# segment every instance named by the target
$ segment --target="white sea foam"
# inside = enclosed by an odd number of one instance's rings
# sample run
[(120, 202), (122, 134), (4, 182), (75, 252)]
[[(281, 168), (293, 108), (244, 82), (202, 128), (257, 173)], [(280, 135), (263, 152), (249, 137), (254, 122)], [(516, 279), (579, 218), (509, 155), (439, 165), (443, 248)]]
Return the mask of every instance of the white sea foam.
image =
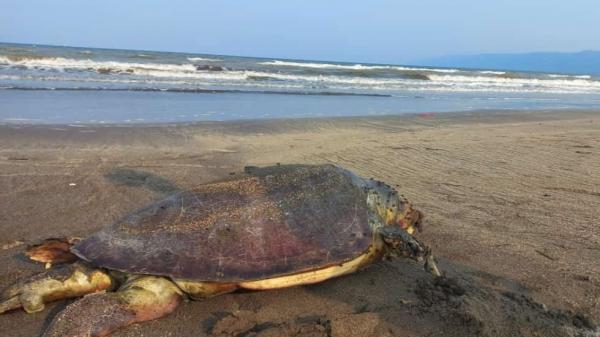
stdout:
[(22, 76), (10, 75), (1, 75), (0, 73), (0, 80), (19, 80), (23, 78)]
[[(16, 81), (81, 82), (83, 87), (90, 87), (98, 85), (122, 88), (132, 86), (136, 88), (228, 88), (233, 87), (238, 88), (280, 90), (295, 89), (307, 91), (342, 90), (351, 92), (355, 90), (372, 92), (421, 91), (511, 92), (580, 93), (600, 93), (600, 81), (592, 80), (589, 76), (543, 75), (519, 78), (498, 76), (504, 72), (480, 71), (461, 71), (450, 69), (414, 68), (391, 66), (340, 65), (336, 64), (277, 61), (262, 62), (261, 64), (304, 66), (319, 68), (332, 67), (346, 69), (400, 69), (426, 73), (428, 79), (410, 79), (398, 77), (352, 76), (342, 73), (337, 74), (289, 73), (276, 69), (272, 71), (235, 70), (219, 71), (197, 71), (193, 64), (143, 63), (107, 61), (95, 61), (88, 59), (51, 58), (11, 59), (0, 55), (0, 68), (12, 69), (10, 74), (0, 74), (0, 81)], [(24, 67), (29, 70), (24, 72), (12, 66)], [(15, 75), (14, 71), (23, 72)]]
[(133, 55), (129, 56), (129, 57), (134, 58), (149, 59), (153, 59), (154, 57), (154, 56), (147, 54), (140, 53)]
[(483, 74), (487, 74), (502, 75), (507, 73), (503, 71), (491, 71), (488, 70), (484, 71), (479, 71), (479, 73)]
[(282, 66), (310, 68), (327, 69), (337, 69), (360, 70), (377, 70), (382, 69), (408, 71), (426, 71), (431, 72), (452, 73), (459, 72), (459, 70), (455, 69), (422, 68), (397, 66), (369, 66), (360, 64), (348, 65), (328, 63), (295, 62), (287, 61), (275, 60), (273, 61), (261, 62), (262, 65)]
[(348, 65), (325, 63), (296, 62), (276, 60), (272, 61), (261, 62), (258, 64), (267, 65), (280, 66), (301, 67), (308, 68), (331, 69), (345, 69), (354, 70), (377, 69), (390, 69), (390, 66), (365, 66), (360, 64)]
[(452, 87), (471, 88), (482, 91), (502, 91), (545, 92), (570, 92), (593, 93), (600, 93), (600, 81), (593, 81), (585, 79), (552, 79), (530, 78), (503, 78), (483, 76), (459, 76), (437, 75), (429, 75), (431, 81)]
[(452, 69), (432, 68), (425, 68), (409, 67), (395, 66), (392, 68), (397, 70), (412, 71), (420, 71), (438, 73), (457, 73), (461, 71), (457, 69)]
[[(250, 88), (264, 88), (276, 90), (296, 89), (315, 90), (356, 90), (381, 91), (386, 92), (398, 90), (417, 91), (441, 91), (450, 92), (454, 91), (475, 92), (535, 92), (558, 93), (600, 93), (600, 82), (584, 80), (551, 80), (502, 78), (483, 76), (459, 76), (447, 75), (431, 76), (431, 81), (421, 80), (411, 80), (388, 78), (372, 78), (339, 76), (297, 75), (273, 73), (242, 71), (234, 72), (204, 73), (185, 73), (171, 74), (171, 78), (161, 78), (165, 74), (160, 73), (146, 72), (146, 76), (157, 76), (152, 79), (140, 79), (111, 77), (100, 80), (91, 78), (87, 81), (121, 83), (141, 86), (156, 85), (182, 86), (187, 87), (218, 86), (230, 86)], [(249, 81), (247, 77), (260, 76), (274, 79), (274, 81)], [(73, 80), (80, 81), (81, 77)]]
[(587, 79), (591, 79), (591, 76), (589, 75), (573, 75), (555, 74), (550, 74), (549, 77), (554, 78), (570, 78)]
[(31, 68), (35, 67), (40, 68), (47, 68), (62, 71), (69, 69), (84, 70), (95, 70), (110, 69), (110, 70), (126, 72), (129, 70), (144, 70), (167, 71), (196, 71), (195, 67), (191, 64), (175, 64), (153, 63), (140, 63), (126, 62), (104, 61), (95, 61), (88, 59), (52, 58), (39, 58), (13, 60), (5, 56), (0, 56), (0, 64), (16, 65)]
[(215, 62), (222, 61), (219, 59), (211, 58), (195, 57), (189, 57), (186, 59), (192, 62)]
[(268, 76), (273, 78), (290, 82), (306, 82), (329, 87), (345, 85), (345, 89), (359, 88), (363, 89), (388, 90), (411, 90), (416, 89), (426, 91), (430, 90), (481, 91), (493, 91), (568, 92), (593, 92), (600, 93), (600, 81), (592, 81), (583, 79), (553, 80), (548, 80), (532, 78), (501, 78), (494, 76), (467, 76), (444, 74), (446, 75), (428, 75), (431, 80), (410, 80), (399, 78), (373, 78), (338, 76), (298, 75), (275, 73), (254, 73), (252, 75)]

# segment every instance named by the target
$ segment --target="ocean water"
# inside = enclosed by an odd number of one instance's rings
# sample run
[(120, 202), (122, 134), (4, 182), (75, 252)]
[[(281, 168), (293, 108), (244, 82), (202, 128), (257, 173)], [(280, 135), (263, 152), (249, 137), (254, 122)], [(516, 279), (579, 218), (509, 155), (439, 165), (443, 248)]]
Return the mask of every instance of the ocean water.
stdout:
[(351, 116), (500, 109), (600, 109), (600, 78), (584, 74), (558, 74), (417, 67), (396, 65), (323, 62), (161, 52), (5, 44), (0, 44), (0, 123), (161, 123), (268, 118), (285, 118)]

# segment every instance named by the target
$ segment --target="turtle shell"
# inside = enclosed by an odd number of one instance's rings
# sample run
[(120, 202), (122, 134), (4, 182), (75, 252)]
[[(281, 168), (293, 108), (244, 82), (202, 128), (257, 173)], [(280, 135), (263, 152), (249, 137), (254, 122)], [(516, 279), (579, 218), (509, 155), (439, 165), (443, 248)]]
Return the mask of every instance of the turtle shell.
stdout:
[(76, 255), (98, 266), (131, 273), (161, 275), (190, 280), (228, 282), (262, 279), (316, 269), (342, 263), (358, 256), (366, 251), (372, 243), (372, 232), (368, 224), (368, 214), (364, 181), (347, 170), (331, 165), (310, 166), (306, 165), (248, 168), (244, 175), (233, 179), (202, 185), (191, 190), (179, 193), (142, 209), (107, 227), (71, 248)]

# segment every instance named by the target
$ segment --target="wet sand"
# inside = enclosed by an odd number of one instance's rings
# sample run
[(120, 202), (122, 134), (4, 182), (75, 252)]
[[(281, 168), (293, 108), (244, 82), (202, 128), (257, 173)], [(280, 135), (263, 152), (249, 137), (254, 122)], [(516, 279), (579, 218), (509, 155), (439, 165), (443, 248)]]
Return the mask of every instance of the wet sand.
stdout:
[[(184, 303), (175, 313), (163, 319), (130, 327), (113, 335), (118, 336), (296, 336), (386, 336), (557, 336), (582, 333), (600, 319), (600, 111), (535, 112), (491, 112), (346, 119), (253, 121), (166, 126), (0, 126), (0, 289), (25, 276), (44, 270), (42, 266), (27, 261), (21, 253), (26, 245), (47, 237), (84, 236), (138, 208), (173, 192), (241, 172), (246, 165), (271, 165), (277, 163), (333, 163), (394, 185), (426, 214), (425, 230), (417, 236), (432, 246), (451, 281), (435, 281), (413, 262), (402, 260), (379, 262), (358, 273), (316, 285), (273, 291), (230, 294), (199, 302)], [(28, 315), (19, 310), (0, 316), (1, 336), (37, 336), (65, 302), (49, 305), (43, 313)]]

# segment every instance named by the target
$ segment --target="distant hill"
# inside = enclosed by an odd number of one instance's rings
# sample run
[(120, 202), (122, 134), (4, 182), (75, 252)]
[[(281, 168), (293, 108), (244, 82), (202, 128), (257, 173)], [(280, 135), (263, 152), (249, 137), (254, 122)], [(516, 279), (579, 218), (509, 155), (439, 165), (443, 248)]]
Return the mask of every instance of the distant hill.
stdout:
[(531, 71), (542, 72), (574, 74), (581, 74), (600, 75), (600, 51), (582, 51), (575, 53), (543, 52), (516, 54), (495, 54), (461, 55), (449, 56), (419, 60), (411, 64), (423, 66), (450, 67), (502, 70)]

